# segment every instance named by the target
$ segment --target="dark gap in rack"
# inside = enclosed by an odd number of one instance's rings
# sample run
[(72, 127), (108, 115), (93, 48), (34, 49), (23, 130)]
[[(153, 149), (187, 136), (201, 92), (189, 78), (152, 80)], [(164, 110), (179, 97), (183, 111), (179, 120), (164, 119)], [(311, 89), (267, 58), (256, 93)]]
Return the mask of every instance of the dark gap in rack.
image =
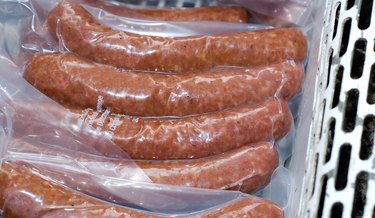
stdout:
[(374, 104), (375, 102), (375, 64), (373, 64), (371, 68), (370, 76), (369, 80), (368, 89), (367, 98), (367, 102), (370, 104)]
[(351, 23), (351, 19), (348, 19), (344, 21), (343, 29), (342, 34), (340, 50), (339, 55), (340, 57), (344, 55), (347, 50), (350, 35)]
[(341, 4), (340, 1), (336, 9), (335, 19), (333, 32), (332, 39), (334, 39), (336, 35), (337, 31), (337, 29), (339, 18), (341, 8)]
[(137, 5), (139, 5), (139, 2), (141, 1), (137, 0), (128, 0), (126, 3)]
[(372, 154), (372, 152), (374, 144), (374, 140), (375, 122), (375, 116), (373, 115), (369, 115), (365, 117), (363, 125), (363, 130), (361, 139), (360, 158), (363, 160), (367, 160)]
[(333, 205), (331, 209), (331, 213), (330, 217), (333, 218), (340, 218), (342, 217), (343, 209), (343, 204), (339, 202), (337, 202), (334, 204)]
[(355, 188), (352, 213), (352, 218), (362, 217), (364, 212), (364, 208), (366, 203), (366, 195), (368, 187), (368, 180), (369, 174), (366, 172), (361, 171), (357, 176), (355, 184)]
[(317, 169), (319, 161), (319, 153), (316, 153), (315, 155), (314, 170), (314, 174), (313, 181), (312, 186), (313, 184), (311, 195), (310, 197), (311, 199), (315, 191), (315, 185), (317, 173)]
[(317, 218), (321, 218), (322, 216), (323, 211), (324, 207), (325, 195), (326, 195), (327, 183), (328, 178), (325, 174), (322, 178), (322, 182), (321, 185), (322, 183), (319, 204), (317, 214)]
[(326, 99), (324, 99), (322, 103), (322, 115), (321, 119), (320, 128), (319, 139), (321, 139), (323, 130), (323, 125), (325, 113), (326, 103)]
[(335, 186), (336, 190), (342, 190), (346, 187), (347, 183), (347, 177), (349, 169), (350, 160), (351, 154), (351, 147), (349, 144), (345, 144), (341, 146), (339, 154), (339, 159), (337, 165), (337, 172), (335, 182)]
[(330, 77), (332, 65), (333, 54), (333, 50), (334, 49), (330, 48), (329, 53), (329, 60), (327, 72), (328, 72), (327, 74), (326, 89), (329, 85)]
[(341, 90), (341, 87), (343, 76), (344, 67), (342, 66), (341, 66), (337, 69), (336, 74), (335, 83), (334, 94), (332, 102), (332, 107), (330, 108), (334, 108), (338, 105), (339, 101), (340, 94)]
[(357, 110), (358, 105), (359, 91), (356, 89), (351, 89), (351, 90), (347, 92), (347, 96), (345, 104), (345, 109), (342, 128), (345, 132), (350, 132), (354, 130), (356, 122)]
[(166, 6), (169, 7), (176, 7), (177, 5), (177, 0), (166, 0), (165, 3)]
[(362, 30), (363, 30), (367, 29), (370, 25), (371, 19), (372, 14), (373, 0), (362, 0), (361, 3), (361, 7), (359, 13), (358, 28)]
[(151, 6), (155, 7), (158, 6), (159, 1), (157, 0), (148, 0), (147, 2), (147, 6)]
[(363, 73), (363, 69), (365, 60), (366, 49), (367, 41), (364, 39), (360, 39), (358, 40), (357, 40), (354, 46), (354, 49), (352, 59), (352, 63), (351, 72), (350, 74), (353, 79), (357, 79), (361, 77)]
[(335, 133), (335, 129), (336, 121), (334, 118), (331, 118), (329, 122), (329, 126), (327, 140), (326, 152), (325, 159), (325, 163), (326, 163), (330, 160), (331, 156), (332, 149), (334, 140)]
[(353, 7), (353, 6), (355, 2), (355, 0), (347, 0), (347, 3), (346, 10), (348, 10)]
[(184, 7), (192, 8), (195, 7), (195, 3), (191, 2), (184, 2), (183, 4), (183, 8)]

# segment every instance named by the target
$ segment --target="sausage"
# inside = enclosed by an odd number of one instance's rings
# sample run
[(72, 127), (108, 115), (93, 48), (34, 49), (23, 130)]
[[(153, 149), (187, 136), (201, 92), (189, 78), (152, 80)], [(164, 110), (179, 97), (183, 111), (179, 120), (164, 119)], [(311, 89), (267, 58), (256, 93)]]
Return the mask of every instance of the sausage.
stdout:
[[(279, 207), (270, 201), (259, 198), (253, 197), (245, 197), (226, 204), (214, 209), (212, 209), (207, 212), (197, 215), (181, 216), (187, 218), (225, 218), (229, 217), (238, 218), (284, 218), (283, 210)], [(102, 215), (106, 212), (111, 211), (116, 211), (115, 216), (116, 218), (129, 217), (136, 218), (139, 216), (126, 216), (127, 213), (123, 212), (123, 208), (116, 208), (112, 209), (107, 206), (102, 207), (88, 208), (76, 208), (73, 210), (63, 210), (58, 208), (50, 210), (47, 217), (55, 218), (76, 217), (76, 218), (83, 217), (101, 217), (105, 218), (108, 216)], [(142, 215), (138, 217), (147, 218), (162, 217), (158, 216), (146, 214), (142, 214)]]
[(292, 59), (298, 62), (305, 58), (307, 47), (306, 37), (297, 28), (284, 28), (237, 33), (218, 34), (187, 37), (162, 37), (141, 35), (125, 32), (117, 31), (102, 25), (94, 19), (92, 15), (79, 5), (64, 1), (48, 14), (48, 30), (57, 39), (57, 32), (63, 44), (68, 50), (100, 63), (108, 64), (127, 69), (170, 72), (187, 72), (210, 69), (219, 66), (255, 66), (281, 62), (287, 59)]
[(169, 21), (210, 21), (229, 22), (248, 23), (250, 18), (249, 14), (245, 8), (237, 6), (213, 6), (209, 7), (189, 8), (185, 8), (181, 9), (177, 8), (163, 9), (130, 9), (123, 7), (111, 4), (103, 1), (97, 0), (83, 0), (83, 3), (87, 4), (94, 7), (100, 8), (109, 12), (113, 14), (121, 16), (152, 20)]
[(248, 193), (254, 193), (268, 184), (274, 171), (278, 165), (278, 154), (276, 148), (270, 143), (262, 142), (250, 146), (246, 146), (230, 151), (226, 153), (201, 159), (170, 161), (135, 161), (136, 163), (154, 183), (173, 185), (179, 185), (190, 186), (199, 188), (220, 189), (226, 189), (239, 190)]
[[(103, 154), (115, 157), (121, 157), (122, 150), (134, 159), (153, 160), (166, 160), (200, 158), (222, 153), (248, 144), (282, 138), (291, 129), (292, 117), (286, 101), (271, 99), (256, 105), (246, 105), (230, 110), (202, 115), (179, 118), (168, 117), (164, 118), (152, 118), (132, 117), (110, 113), (109, 111), (99, 112), (89, 109), (84, 110), (72, 108), (67, 108), (73, 113), (67, 113), (68, 111), (54, 105), (50, 108), (28, 103), (19, 103), (15, 106), (17, 112), (13, 118), (14, 133), (18, 136), (31, 135), (40, 135), (44, 136), (48, 133), (53, 135), (57, 133), (76, 136), (78, 131), (82, 142), (89, 141), (88, 146), (75, 143), (71, 140), (67, 146), (93, 153), (92, 148)], [(86, 133), (86, 126), (92, 126), (96, 131), (105, 132), (116, 146), (101, 146), (103, 142), (92, 135), (92, 130), (87, 135), (80, 132)], [(29, 111), (31, 106), (33, 110)], [(84, 123), (83, 127), (79, 128)]]
[(196, 158), (200, 158), (222, 153), (247, 144), (281, 138), (290, 130), (292, 119), (286, 100), (271, 99), (255, 105), (246, 105), (230, 110), (209, 114), (179, 118), (153, 118), (131, 117), (123, 115), (112, 114), (108, 111), (102, 112), (95, 112), (91, 109), (86, 109), (83, 112), (77, 109), (69, 108), (74, 113), (82, 113), (79, 121), (90, 125), (96, 129), (106, 132), (112, 136), (112, 141), (127, 153), (132, 159), (161, 160), (166, 160)]
[[(135, 210), (95, 199), (63, 186), (49, 180), (21, 163), (9, 162), (3, 162), (0, 175), (0, 208), (3, 208), (3, 215), (8, 218), (29, 217), (130, 217), (164, 217), (143, 211)], [(204, 218), (209, 217), (283, 217), (283, 213), (281, 208), (269, 201), (254, 197), (246, 196), (211, 209), (198, 215), (194, 215), (190, 217), (200, 217)]]
[[(248, 193), (254, 193), (258, 191), (269, 183), (273, 173), (278, 166), (279, 161), (276, 146), (269, 142), (262, 142), (244, 146), (222, 154), (211, 156), (206, 158), (186, 160), (169, 160), (163, 161), (155, 160), (151, 161), (135, 160), (133, 168), (139, 167), (148, 178), (153, 182), (157, 184), (184, 186), (199, 188), (216, 189), (224, 189), (237, 190)], [(121, 172), (128, 172), (129, 166), (132, 167), (127, 159), (122, 159), (103, 157), (96, 157), (94, 160), (90, 154), (76, 152), (70, 159), (74, 161), (86, 166), (93, 162), (97, 165), (104, 166), (112, 173), (112, 171)], [(20, 140), (16, 140), (17, 150), (23, 153), (39, 153), (62, 156), (71, 156), (71, 152), (67, 152), (62, 149), (50, 148), (37, 143), (31, 143)], [(95, 190), (94, 185), (90, 185), (89, 178), (86, 179), (81, 176), (81, 180), (85, 186)], [(69, 187), (68, 178), (64, 178), (64, 180)], [(110, 174), (109, 176), (119, 176)]]
[(282, 209), (277, 206), (269, 201), (258, 198), (250, 197), (246, 197), (239, 200), (234, 201), (234, 202), (207, 214), (202, 215), (197, 217), (208, 218), (224, 218), (228, 217), (239, 218), (243, 217), (256, 218), (283, 218), (284, 216)]
[(300, 90), (304, 74), (302, 65), (291, 62), (287, 62), (264, 67), (258, 67), (242, 69), (237, 68), (226, 70), (217, 70), (200, 73), (182, 74), (163, 74), (146, 72), (126, 71), (110, 66), (95, 63), (71, 53), (43, 54), (32, 59), (25, 72), (25, 78), (28, 82), (48, 96), (62, 104), (69, 106), (78, 106), (84, 108), (96, 108), (100, 98), (102, 108), (109, 108), (115, 113), (137, 116), (181, 116), (220, 111), (244, 104), (256, 103), (274, 96), (290, 99)]

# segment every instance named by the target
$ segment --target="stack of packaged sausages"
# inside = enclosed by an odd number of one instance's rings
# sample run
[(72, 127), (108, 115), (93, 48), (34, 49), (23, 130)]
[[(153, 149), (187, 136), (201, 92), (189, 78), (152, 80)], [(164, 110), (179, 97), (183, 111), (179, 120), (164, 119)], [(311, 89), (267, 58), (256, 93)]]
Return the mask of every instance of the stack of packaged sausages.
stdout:
[[(304, 75), (303, 62), (307, 54), (307, 39), (303, 32), (296, 27), (261, 28), (254, 31), (221, 33), (170, 37), (133, 33), (131, 27), (114, 27), (101, 22), (100, 15), (94, 16), (89, 9), (99, 9), (114, 16), (163, 22), (221, 22), (225, 25), (248, 22), (251, 18), (246, 9), (238, 6), (221, 6), (186, 9), (131, 9), (100, 1), (84, 0), (55, 2), (50, 10), (38, 10), (46, 19), (35, 32), (45, 31), (44, 37), (57, 45), (55, 50), (32, 52), (23, 68), (22, 78), (33, 90), (57, 104), (49, 105), (34, 102), (33, 112), (29, 112), (29, 102), (12, 103), (14, 134), (8, 158), (4, 158), (0, 173), (0, 209), (4, 217), (226, 217), (283, 217), (283, 209), (271, 201), (252, 196), (268, 185), (275, 170), (280, 166), (277, 142), (288, 134), (293, 127), (293, 117), (287, 102), (301, 92)], [(182, 213), (164, 212), (160, 209), (167, 204), (165, 189), (174, 200), (204, 205), (198, 211)], [(201, 192), (215, 199), (235, 193), (235, 198), (209, 203), (194, 197), (194, 192)], [(163, 203), (158, 209), (149, 207), (147, 193), (157, 193)], [(44, 7), (35, 0), (32, 10)], [(69, 142), (65, 136), (70, 134), (75, 135)], [(35, 35), (24, 40), (34, 41)], [(35, 111), (39, 111), (40, 117), (35, 118)], [(43, 124), (42, 120), (48, 120), (49, 124)]]

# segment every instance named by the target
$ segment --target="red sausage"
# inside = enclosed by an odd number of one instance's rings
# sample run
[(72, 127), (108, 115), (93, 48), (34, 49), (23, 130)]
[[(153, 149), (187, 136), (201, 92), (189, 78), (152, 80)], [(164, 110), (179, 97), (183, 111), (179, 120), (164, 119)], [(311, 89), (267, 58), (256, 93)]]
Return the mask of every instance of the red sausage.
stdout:
[[(212, 156), (206, 158), (185, 160), (170, 160), (162, 161), (156, 160), (150, 161), (138, 160), (134, 160), (134, 167), (139, 167), (151, 181), (158, 184), (184, 186), (199, 188), (216, 189), (225, 189), (238, 190), (248, 193), (254, 193), (268, 184), (274, 171), (277, 167), (279, 162), (276, 146), (269, 142), (260, 142), (235, 149), (225, 153)], [(97, 157), (93, 160), (91, 155), (84, 153), (75, 153), (71, 160), (85, 164), (94, 162), (97, 165), (103, 165), (112, 172), (127, 172), (131, 165), (127, 159), (122, 159), (103, 157)], [(45, 146), (35, 143), (31, 144), (21, 140), (16, 140), (17, 151), (29, 153), (39, 153), (42, 147), (43, 154), (59, 154), (59, 156), (70, 156), (68, 152), (58, 150), (51, 148), (45, 148)], [(85, 178), (81, 178), (86, 188), (95, 189), (94, 185), (89, 184), (89, 177)], [(64, 178), (69, 187), (68, 180), (71, 178)]]
[(243, 69), (236, 68), (228, 70), (220, 70), (188, 74), (164, 74), (141, 72), (124, 71), (114, 67), (95, 63), (70, 53), (56, 53), (37, 56), (30, 63), (25, 72), (25, 79), (42, 92), (53, 99), (67, 106), (78, 106), (84, 108), (96, 108), (100, 98), (103, 109), (109, 107), (115, 113), (137, 116), (180, 116), (220, 111), (244, 104), (252, 104), (274, 96), (290, 99), (300, 90), (303, 78), (303, 66), (289, 62), (262, 67)]
[[(152, 159), (163, 160), (197, 158), (218, 154), (243, 146), (247, 144), (281, 138), (288, 132), (291, 126), (292, 118), (286, 101), (281, 99), (279, 100), (271, 99), (259, 104), (253, 105), (245, 105), (231, 110), (197, 116), (193, 116), (180, 118), (152, 118), (132, 117), (107, 113), (95, 112), (91, 109), (86, 109), (81, 116), (82, 121), (113, 135), (112, 141), (116, 144), (134, 159), (143, 159), (150, 160)], [(78, 110), (70, 109), (76, 113), (80, 113)]]
[(218, 34), (201, 36), (168, 38), (162, 37), (141, 35), (118, 31), (102, 25), (97, 21), (83, 8), (76, 4), (64, 1), (49, 13), (48, 19), (48, 27), (51, 34), (56, 37), (56, 30), (67, 49), (80, 55), (100, 63), (108, 64), (127, 69), (173, 72), (185, 72), (209, 69), (216, 66), (255, 66), (281, 62), (287, 59), (292, 59), (298, 62), (305, 58), (307, 47), (306, 37), (297, 28), (285, 28), (239, 33)]
[[(101, 217), (105, 218), (110, 217), (143, 217), (150, 217), (154, 218), (163, 216), (156, 215), (141, 211), (123, 207), (93, 198), (41, 177), (38, 173), (19, 163), (9, 162), (3, 162), (0, 174), (0, 206), (3, 210), (4, 216), (8, 218), (39, 217), (51, 217), (55, 218), (62, 217)], [(281, 208), (269, 201), (254, 197), (247, 196), (224, 204), (198, 215), (193, 215), (190, 217), (200, 217), (204, 218), (213, 217), (254, 217), (279, 218), (283, 217), (283, 212)]]
[(132, 17), (142, 19), (166, 21), (208, 21), (231, 22), (245, 23), (249, 22), (249, 14), (245, 8), (237, 6), (214, 6), (210, 7), (188, 8), (180, 9), (176, 8), (164, 9), (129, 9), (124, 7), (111, 4), (104, 1), (96, 0), (83, 0), (84, 3), (94, 7), (100, 8), (109, 12), (116, 15), (128, 17)]
[(226, 153), (201, 159), (170, 161), (136, 161), (136, 164), (140, 167), (153, 182), (161, 184), (190, 186), (200, 188), (219, 189), (225, 189), (240, 190), (249, 193), (254, 193), (268, 184), (274, 171), (278, 165), (278, 154), (276, 148), (271, 143), (261, 142), (250, 146), (246, 146), (230, 151)]
[(83, 146), (79, 143), (75, 144), (71, 141), (65, 146), (90, 152), (94, 148), (100, 152), (113, 157), (121, 157), (121, 151), (126, 151), (132, 158), (149, 160), (156, 159), (163, 160), (197, 158), (219, 154), (243, 146), (258, 142), (281, 138), (288, 132), (291, 126), (292, 119), (286, 100), (276, 100), (272, 99), (260, 104), (254, 105), (246, 105), (230, 110), (197, 116), (192, 116), (180, 118), (143, 118), (112, 114), (108, 112), (95, 112), (91, 109), (85, 110), (83, 115), (81, 110), (71, 109), (71, 114), (56, 104), (36, 104), (32, 102), (17, 103), (13, 119), (14, 133), (20, 137), (27, 135), (38, 135), (43, 136), (54, 135), (58, 132), (64, 135), (76, 135), (76, 131), (82, 131), (77, 126), (85, 123), (112, 135), (111, 139), (116, 147), (101, 146), (102, 142), (86, 134), (82, 135), (82, 142), (89, 141), (89, 146)]

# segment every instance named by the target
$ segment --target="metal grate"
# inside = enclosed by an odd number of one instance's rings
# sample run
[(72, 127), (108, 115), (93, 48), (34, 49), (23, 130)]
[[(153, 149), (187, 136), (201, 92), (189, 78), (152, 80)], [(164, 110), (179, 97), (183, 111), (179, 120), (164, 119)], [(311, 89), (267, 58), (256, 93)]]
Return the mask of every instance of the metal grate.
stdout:
[(375, 54), (374, 50), (375, 22), (371, 12), (375, 12), (373, 0), (336, 0), (327, 2), (328, 13), (322, 39), (324, 43), (320, 53), (320, 65), (319, 86), (316, 97), (316, 108), (322, 108), (321, 115), (313, 125), (314, 136), (310, 145), (314, 157), (319, 157), (311, 160), (311, 164), (317, 165), (316, 171), (308, 179), (313, 180), (307, 188), (310, 197), (303, 198), (307, 201), (307, 206), (301, 213), (306, 217), (316, 218), (325, 217), (332, 217), (336, 218), (343, 217), (375, 217), (375, 159), (374, 150), (375, 112)]

